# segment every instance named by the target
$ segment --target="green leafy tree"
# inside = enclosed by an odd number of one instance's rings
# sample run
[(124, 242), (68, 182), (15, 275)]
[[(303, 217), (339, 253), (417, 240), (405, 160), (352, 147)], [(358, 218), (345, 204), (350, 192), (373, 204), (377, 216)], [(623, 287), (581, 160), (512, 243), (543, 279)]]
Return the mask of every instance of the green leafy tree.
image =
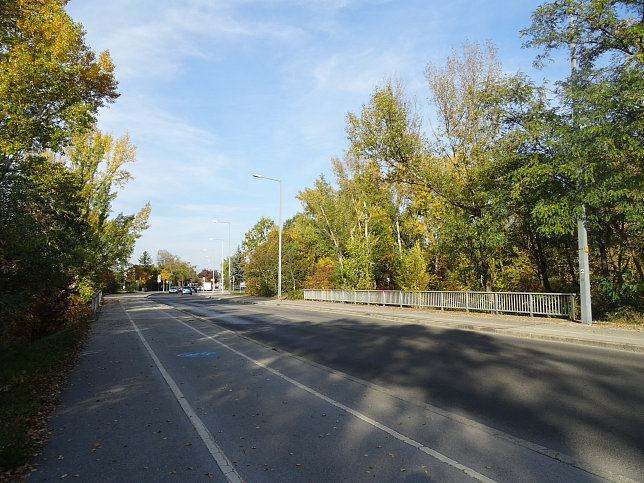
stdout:
[(81, 220), (82, 200), (79, 195), (80, 181), (58, 165), (53, 165), (43, 158), (34, 158), (23, 164), (21, 176), (13, 176), (12, 189), (2, 193), (3, 201), (0, 205), (0, 284), (4, 287), (0, 295), (0, 326), (3, 345), (27, 339), (32, 340), (57, 330), (65, 323), (66, 310), (70, 302), (73, 281), (83, 262), (84, 251), (77, 241), (91, 235), (90, 227)]
[(245, 274), (243, 265), (244, 263), (244, 257), (240, 247), (238, 246), (235, 253), (231, 259), (231, 273), (237, 285), (241, 282), (245, 281)]
[(173, 268), (173, 276), (175, 281), (177, 285), (186, 285), (191, 282), (194, 282), (196, 278), (196, 267), (193, 266), (186, 262), (180, 260), (176, 262)]
[(300, 292), (303, 287), (304, 278), (308, 275), (311, 263), (310, 260), (305, 254), (305, 248), (302, 240), (294, 229), (290, 228), (285, 228), (282, 233), (282, 295), (291, 298), (300, 298)]
[[(532, 16), (533, 24), (521, 33), (528, 38), (526, 45), (542, 49), (536, 62), (543, 63), (554, 49), (571, 49), (579, 64), (569, 78), (559, 84), (560, 108), (557, 112), (557, 128), (550, 139), (554, 155), (544, 158), (533, 168), (558, 181), (563, 187), (560, 197), (545, 199), (535, 210), (546, 232), (567, 234), (574, 233), (573, 221), (584, 206), (589, 237), (594, 314), (601, 315), (628, 306), (644, 311), (644, 276), (642, 272), (643, 239), (644, 165), (642, 99), (644, 88), (644, 62), (642, 42), (644, 4), (640, 1), (617, 0), (613, 1), (570, 0), (566, 2), (546, 2)], [(552, 222), (557, 219), (567, 220), (568, 224), (558, 225)]]
[(376, 161), (381, 164), (390, 181), (401, 181), (423, 185), (427, 184), (426, 168), (427, 142), (423, 132), (421, 120), (412, 103), (408, 101), (402, 84), (398, 81), (386, 80), (382, 86), (375, 89), (368, 104), (363, 106), (359, 115), (349, 112), (345, 129), (350, 143), (349, 153), (355, 157)]
[(146, 251), (145, 250), (139, 258), (139, 263), (143, 268), (147, 270), (151, 268), (153, 264), (153, 262), (149, 252)]
[[(242, 276), (246, 278), (248, 290), (250, 294), (265, 296), (274, 296), (277, 292), (278, 270), (278, 253), (279, 235), (277, 227), (273, 226), (272, 230), (268, 233), (265, 240), (248, 253), (248, 262), (244, 264)], [(303, 281), (308, 273), (310, 264), (309, 259), (305, 254), (304, 244), (294, 228), (294, 220), (287, 220), (282, 231), (282, 294), (286, 297), (298, 297), (302, 288)], [(262, 218), (246, 236), (246, 240), (258, 240), (257, 233), (261, 233), (261, 227), (266, 226), (266, 219)], [(237, 253), (241, 258), (241, 249)]]
[(306, 224), (310, 229), (307, 236), (317, 247), (317, 254), (314, 261), (319, 257), (325, 258), (329, 253), (335, 258), (340, 276), (343, 277), (347, 239), (348, 235), (347, 230), (350, 216), (346, 206), (340, 201), (340, 192), (327, 181), (324, 176), (320, 176), (314, 183), (313, 188), (306, 188), (298, 193), (297, 197), (302, 203), (304, 211), (300, 226), (301, 228)]
[(347, 156), (342, 163), (334, 162), (334, 170), (340, 189), (341, 199), (347, 208), (350, 219), (347, 252), (353, 260), (347, 262), (346, 275), (349, 285), (361, 288), (387, 287), (387, 279), (399, 269), (400, 256), (398, 252), (400, 248), (396, 240), (396, 218), (399, 210), (397, 206), (389, 183), (376, 162)]
[(275, 227), (275, 223), (271, 218), (262, 217), (245, 235), (245, 237), (242, 243), (242, 248), (245, 253), (251, 253), (259, 246), (267, 241), (269, 234)]

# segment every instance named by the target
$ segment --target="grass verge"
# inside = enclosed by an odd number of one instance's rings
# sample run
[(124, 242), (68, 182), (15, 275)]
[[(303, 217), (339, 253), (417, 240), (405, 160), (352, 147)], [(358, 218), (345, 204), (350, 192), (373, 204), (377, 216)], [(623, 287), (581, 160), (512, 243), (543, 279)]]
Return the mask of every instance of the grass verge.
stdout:
[(67, 375), (74, 364), (89, 328), (89, 322), (81, 322), (65, 328), (55, 334), (17, 348), (0, 355), (0, 482), (22, 481), (29, 468), (29, 463), (39, 451), (50, 434), (47, 427), (49, 417), (57, 404), (57, 398)]

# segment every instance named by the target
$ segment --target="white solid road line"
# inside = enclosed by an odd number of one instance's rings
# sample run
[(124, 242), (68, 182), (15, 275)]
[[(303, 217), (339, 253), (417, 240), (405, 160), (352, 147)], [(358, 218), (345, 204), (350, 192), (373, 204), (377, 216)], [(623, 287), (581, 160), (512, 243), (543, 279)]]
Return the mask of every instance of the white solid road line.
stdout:
[(307, 386), (256, 360), (192, 326), (180, 320), (177, 321), (183, 325), (254, 364), (261, 367), (284, 380), (338, 408), (349, 413), (363, 421), (383, 431), (402, 442), (407, 444), (448, 465), (462, 471), (472, 478), (485, 483), (495, 483), (495, 480), (491, 479), (484, 475), (446, 456), (441, 453), (418, 442), (400, 433), (395, 430), (376, 421), (362, 413), (343, 404)]
[(230, 483), (242, 483), (243, 480), (217, 443), (210, 432), (187, 401), (178, 386), (162, 364), (127, 311), (119, 301), (121, 307), (125, 313), (147, 351), (153, 360), (156, 366), (174, 395), (177, 401), (199, 435), (218, 466)]

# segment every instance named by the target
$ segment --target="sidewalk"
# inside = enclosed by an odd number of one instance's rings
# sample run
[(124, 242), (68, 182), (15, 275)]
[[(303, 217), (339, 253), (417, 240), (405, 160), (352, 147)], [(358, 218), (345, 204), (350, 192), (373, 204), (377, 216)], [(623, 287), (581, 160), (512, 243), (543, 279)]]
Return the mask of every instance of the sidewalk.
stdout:
[(377, 317), (394, 321), (417, 323), (446, 328), (499, 334), (517, 337), (561, 342), (637, 352), (644, 352), (644, 327), (622, 328), (598, 324), (588, 325), (563, 319), (464, 312), (392, 307), (384, 306), (350, 304), (296, 300), (279, 300), (257, 297), (237, 297), (239, 303), (253, 303), (331, 312), (353, 313), (357, 315)]
[(30, 482), (69, 480), (88, 482), (118, 482), (131, 481), (157, 483), (161, 482), (194, 481), (226, 482), (193, 427), (185, 422), (186, 417), (161, 375), (148, 356), (118, 300), (114, 298), (105, 303), (88, 339), (60, 397), (61, 403), (50, 420), (51, 436), (41, 453), (33, 461), (32, 471), (26, 479)]

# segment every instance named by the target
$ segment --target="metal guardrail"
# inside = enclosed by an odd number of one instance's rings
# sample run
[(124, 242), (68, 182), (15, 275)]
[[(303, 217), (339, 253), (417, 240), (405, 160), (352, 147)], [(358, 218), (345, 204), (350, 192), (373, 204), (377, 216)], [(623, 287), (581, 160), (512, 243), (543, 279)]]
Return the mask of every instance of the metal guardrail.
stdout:
[(379, 290), (346, 290), (304, 289), (304, 300), (323, 301), (363, 304), (416, 307), (426, 307), (437, 308), (442, 310), (449, 309), (472, 311), (482, 311), (496, 313), (514, 313), (523, 314), (567, 317), (574, 321), (575, 315), (575, 294), (565, 293), (496, 292), (421, 291)]
[(91, 301), (92, 307), (92, 317), (95, 321), (97, 315), (101, 308), (102, 296), (102, 291), (99, 291), (92, 295)]

